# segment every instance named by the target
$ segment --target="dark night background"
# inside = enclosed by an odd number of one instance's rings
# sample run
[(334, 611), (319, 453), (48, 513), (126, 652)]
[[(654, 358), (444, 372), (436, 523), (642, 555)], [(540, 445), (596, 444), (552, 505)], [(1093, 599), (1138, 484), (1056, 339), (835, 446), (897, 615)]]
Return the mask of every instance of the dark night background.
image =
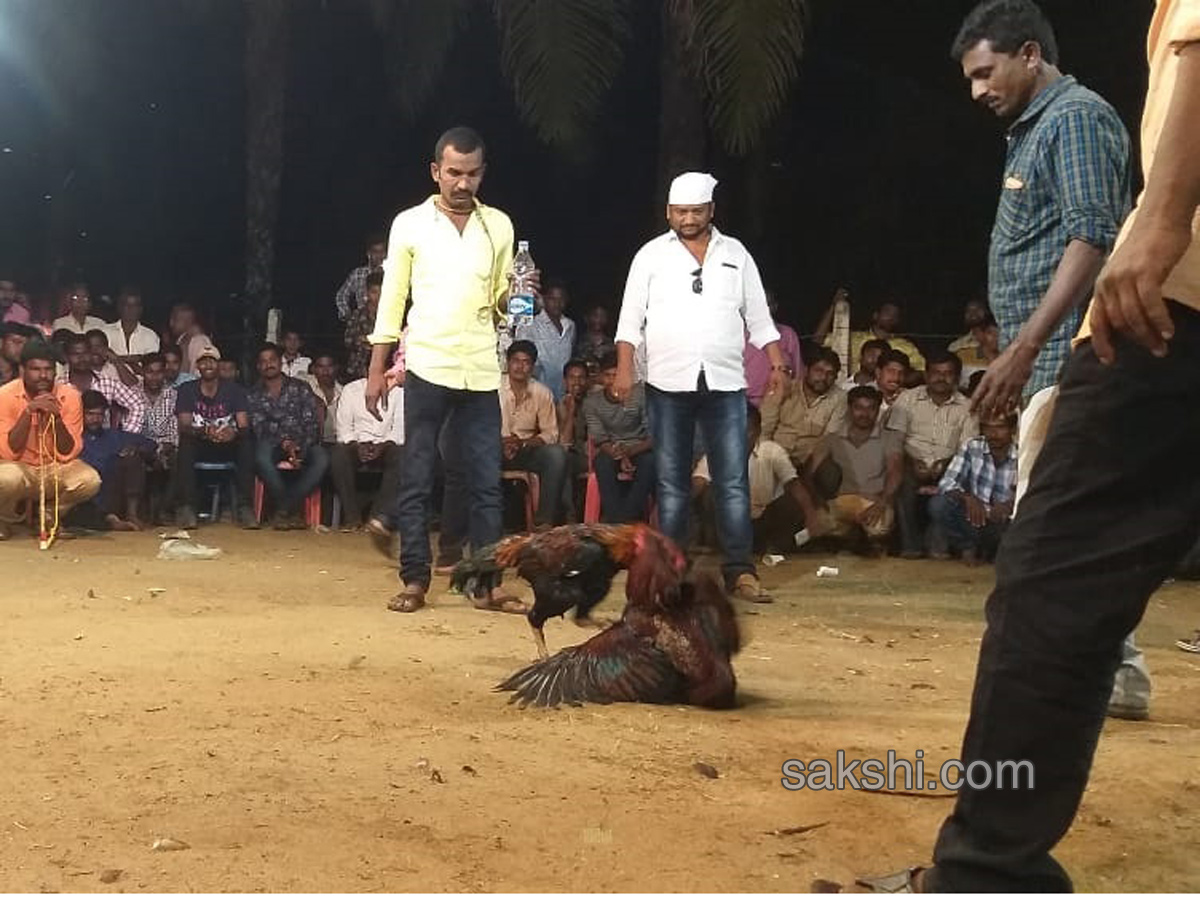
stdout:
[[(50, 287), (53, 232), (73, 234), (60, 278), (86, 278), (95, 298), (130, 280), (144, 286), (152, 325), (174, 299), (191, 299), (213, 317), (243, 285), (243, 8), (237, 0), (0, 0), (0, 267), (36, 292)], [(723, 182), (717, 193), (719, 226), (746, 241), (781, 303), (780, 318), (808, 332), (840, 282), (851, 286), (857, 321), (881, 298), (900, 301), (912, 333), (956, 333), (963, 301), (984, 288), (986, 250), (1004, 151), (1001, 123), (974, 105), (947, 48), (972, 0), (813, 0), (808, 41), (797, 88), (758, 152), (745, 160), (711, 155), (709, 168)], [(414, 121), (403, 121), (390, 105), (383, 70), (385, 47), (355, 0), (291, 0), (284, 172), (274, 299), (290, 322), (319, 335), (333, 329), (332, 295), (348, 270), (361, 262), (363, 237), (432, 189), (427, 170), (433, 142), (446, 126), (463, 123), (477, 126), (489, 144), (489, 172), (481, 197), (508, 212), (545, 273), (568, 279), (576, 315), (593, 299), (618, 305), (629, 260), (638, 246), (660, 229), (662, 196), (656, 196), (659, 38), (656, 15), (647, 15), (584, 159), (569, 160), (543, 146), (517, 116), (499, 65), (493, 24), (485, 4), (458, 40), (434, 96)], [(1135, 137), (1146, 80), (1144, 47), (1152, 0), (1043, 0), (1059, 38), (1063, 68), (1112, 102)], [(754, 199), (740, 190), (752, 166), (766, 168)], [(214, 332), (237, 330), (227, 311)]]

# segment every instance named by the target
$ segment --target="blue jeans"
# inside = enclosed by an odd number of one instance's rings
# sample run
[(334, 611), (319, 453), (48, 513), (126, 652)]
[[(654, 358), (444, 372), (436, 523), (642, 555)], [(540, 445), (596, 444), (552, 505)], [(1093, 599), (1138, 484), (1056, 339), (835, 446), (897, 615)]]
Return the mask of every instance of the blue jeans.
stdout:
[(401, 542), (400, 573), (401, 582), (429, 587), (431, 573), (430, 508), (438, 454), (439, 435), (446, 426), (444, 441), (462, 467), (465, 477), (470, 514), (467, 536), (475, 552), (499, 540), (502, 532), (501, 455), (501, 417), (497, 392), (446, 388), (424, 380), (410, 371), (405, 381), (405, 459), (401, 472), (397, 511), (397, 524)]
[(329, 451), (320, 444), (310, 445), (304, 452), (302, 469), (285, 479), (284, 474), (276, 465), (285, 457), (279, 445), (267, 440), (256, 442), (255, 451), (255, 470), (270, 496), (276, 512), (283, 515), (291, 515), (297, 512), (305, 499), (321, 482), (330, 464)]
[(974, 527), (967, 518), (965, 502), (961, 496), (939, 493), (929, 498), (928, 508), (930, 516), (934, 523), (940, 526), (954, 549), (976, 551), (981, 549), (989, 553), (995, 550), (1008, 523), (996, 523), (990, 521), (981, 528)]
[(623, 481), (618, 478), (619, 463), (605, 453), (598, 453), (593, 462), (601, 497), (601, 520), (606, 523), (621, 524), (646, 521), (648, 502), (653, 493), (655, 481), (655, 462), (653, 449), (638, 455), (633, 461), (637, 466), (632, 480)]
[(728, 588), (743, 574), (755, 574), (752, 553), (753, 534), (749, 492), (746, 400), (745, 391), (709, 391), (701, 378), (698, 391), (670, 392), (647, 386), (649, 420), (656, 459), (658, 513), (660, 530), (683, 548), (687, 546), (694, 443), (697, 425), (707, 450), (718, 536), (724, 555), (723, 573)]

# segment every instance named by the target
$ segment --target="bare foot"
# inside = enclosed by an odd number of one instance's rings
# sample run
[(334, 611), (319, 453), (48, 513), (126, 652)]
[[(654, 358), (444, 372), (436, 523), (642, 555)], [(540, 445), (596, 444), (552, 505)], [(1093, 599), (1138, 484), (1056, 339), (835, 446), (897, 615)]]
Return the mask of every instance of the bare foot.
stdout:
[(109, 514), (104, 518), (111, 530), (116, 531), (128, 532), (140, 530), (135, 524), (122, 519), (114, 514)]

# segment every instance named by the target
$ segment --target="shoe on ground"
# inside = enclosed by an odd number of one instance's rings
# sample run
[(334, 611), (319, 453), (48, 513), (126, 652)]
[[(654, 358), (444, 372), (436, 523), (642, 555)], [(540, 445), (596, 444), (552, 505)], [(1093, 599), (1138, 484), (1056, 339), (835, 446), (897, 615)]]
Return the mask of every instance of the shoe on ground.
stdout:
[(1186, 652), (1193, 653), (1200, 653), (1200, 631), (1196, 631), (1191, 638), (1177, 640), (1175, 643), (1176, 647)]
[(1149, 710), (1148, 706), (1109, 703), (1106, 714), (1109, 717), (1132, 721), (1143, 721), (1149, 718)]
[(250, 530), (256, 530), (261, 527), (259, 522), (252, 509), (248, 507), (244, 507), (237, 513), (237, 522), (243, 529)]
[(739, 576), (732, 592), (734, 597), (748, 602), (764, 604), (774, 602), (774, 598), (764, 589), (756, 576), (752, 574), (746, 573)]

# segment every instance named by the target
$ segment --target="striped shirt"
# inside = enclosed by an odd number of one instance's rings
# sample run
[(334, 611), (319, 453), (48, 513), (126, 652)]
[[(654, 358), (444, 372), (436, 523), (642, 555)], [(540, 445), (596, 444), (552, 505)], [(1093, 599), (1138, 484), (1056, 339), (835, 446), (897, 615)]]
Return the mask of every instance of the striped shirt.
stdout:
[[(106, 415), (105, 426), (136, 434), (141, 434), (145, 425), (146, 403), (144, 394), (138, 389), (127, 385), (117, 379), (92, 373), (90, 385), (80, 391), (89, 389), (97, 391), (104, 396), (110, 405), (109, 411)], [(68, 374), (57, 378), (58, 384), (73, 384)]]
[[(1103, 98), (1082, 86), (1071, 76), (1063, 76), (1037, 94), (1007, 133), (1008, 145), (1001, 194), (992, 233), (989, 254), (989, 305), (999, 324), (1001, 350), (1014, 340), (1022, 325), (1040, 305), (1070, 240), (1080, 240), (1107, 252), (1111, 249), (1130, 204), (1130, 139), (1115, 111)], [(1047, 341), (1036, 360), (1024, 396), (1056, 383), (1071, 350), (1071, 340), (1080, 325), (1081, 311), (1073, 309)]]
[(1015, 444), (1010, 444), (1008, 455), (1001, 463), (997, 464), (985, 437), (979, 436), (967, 441), (958, 452), (948, 466), (938, 486), (939, 492), (944, 494), (957, 491), (974, 496), (988, 506), (1010, 502), (1014, 499), (1017, 476), (1017, 452)]
[(145, 393), (146, 403), (146, 411), (143, 435), (161, 445), (178, 446), (178, 417), (176, 411), (177, 392), (172, 386), (164, 386), (156, 398), (152, 398), (149, 393)]

